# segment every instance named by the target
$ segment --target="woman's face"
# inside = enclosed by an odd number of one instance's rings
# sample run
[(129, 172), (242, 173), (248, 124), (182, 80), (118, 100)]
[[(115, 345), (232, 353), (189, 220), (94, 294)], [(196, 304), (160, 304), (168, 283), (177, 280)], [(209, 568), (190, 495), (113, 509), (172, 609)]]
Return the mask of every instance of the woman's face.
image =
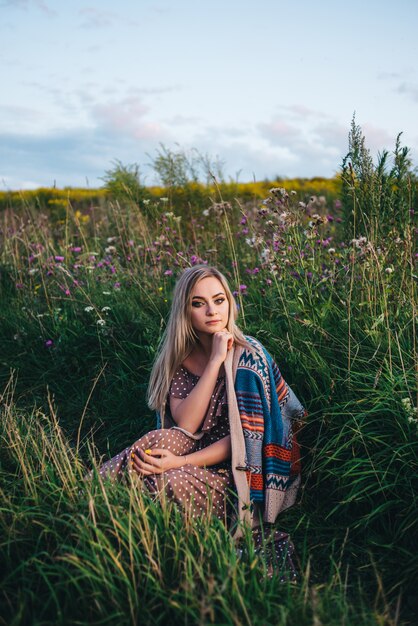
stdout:
[(229, 303), (221, 282), (215, 277), (211, 276), (202, 279), (196, 283), (191, 294), (191, 320), (193, 328), (196, 332), (212, 334), (226, 328), (228, 322), (229, 310)]

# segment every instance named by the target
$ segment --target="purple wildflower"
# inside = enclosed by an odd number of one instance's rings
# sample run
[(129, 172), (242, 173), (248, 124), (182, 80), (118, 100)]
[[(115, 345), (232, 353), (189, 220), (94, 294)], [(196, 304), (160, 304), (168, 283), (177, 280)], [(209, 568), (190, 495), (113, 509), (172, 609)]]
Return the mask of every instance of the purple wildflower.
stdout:
[(63, 262), (64, 260), (64, 256), (55, 256), (54, 258), (56, 262)]
[(82, 251), (82, 247), (78, 246), (76, 246), (71, 248), (71, 251), (75, 253), (78, 253)]
[(244, 284), (240, 284), (239, 287), (239, 291), (242, 293), (246, 291), (247, 290), (247, 286)]
[(173, 271), (169, 269), (165, 271), (164, 274), (166, 276), (171, 276), (173, 273)]
[(49, 339), (47, 340), (46, 340), (44, 344), (46, 348), (48, 348), (52, 347), (54, 343), (53, 340)]

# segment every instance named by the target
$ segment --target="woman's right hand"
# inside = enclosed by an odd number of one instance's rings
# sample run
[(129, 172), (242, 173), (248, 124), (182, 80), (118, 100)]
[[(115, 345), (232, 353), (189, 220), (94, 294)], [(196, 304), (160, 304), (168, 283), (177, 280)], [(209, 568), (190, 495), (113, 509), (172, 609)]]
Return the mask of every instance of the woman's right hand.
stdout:
[(230, 332), (226, 331), (219, 331), (214, 333), (212, 341), (212, 349), (211, 354), (210, 361), (218, 363), (220, 365), (225, 361), (228, 351), (232, 348), (234, 341), (233, 336)]

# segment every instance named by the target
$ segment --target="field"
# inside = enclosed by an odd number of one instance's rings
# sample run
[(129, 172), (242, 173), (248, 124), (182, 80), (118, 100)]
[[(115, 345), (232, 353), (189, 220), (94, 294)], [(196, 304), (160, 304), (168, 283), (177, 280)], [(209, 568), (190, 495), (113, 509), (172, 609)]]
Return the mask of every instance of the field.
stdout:
[[(1, 542), (0, 623), (8, 626), (74, 624), (202, 624), (330, 626), (415, 624), (418, 619), (416, 587), (418, 565), (417, 536), (418, 444), (416, 312), (417, 279), (416, 222), (417, 180), (405, 150), (398, 143), (392, 156), (383, 152), (378, 163), (373, 165), (359, 128), (352, 124), (349, 153), (337, 178), (241, 184), (209, 179), (206, 184), (167, 175), (161, 188), (143, 188), (134, 169), (117, 164), (101, 190), (46, 190), (0, 194), (0, 388), (1, 404), (0, 509)], [(217, 520), (186, 520), (171, 504), (161, 507), (129, 485), (108, 486), (98, 479), (86, 487), (81, 479), (94, 460), (114, 454), (154, 426), (155, 420), (144, 400), (150, 368), (167, 318), (174, 281), (183, 268), (203, 262), (216, 265), (228, 276), (240, 309), (240, 327), (263, 342), (309, 413), (302, 431), (303, 483), (297, 505), (279, 517), (276, 526), (290, 533), (298, 554), (299, 580), (295, 586), (267, 578), (263, 561), (254, 555), (249, 539), (246, 554), (240, 559), (225, 528)]]

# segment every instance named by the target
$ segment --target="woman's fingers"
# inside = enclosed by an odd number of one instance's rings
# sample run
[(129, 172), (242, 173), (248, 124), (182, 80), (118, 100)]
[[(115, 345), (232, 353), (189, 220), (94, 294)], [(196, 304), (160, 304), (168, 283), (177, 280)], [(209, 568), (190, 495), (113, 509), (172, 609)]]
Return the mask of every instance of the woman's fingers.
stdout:
[(148, 455), (145, 454), (140, 448), (131, 453), (131, 458), (132, 468), (139, 473), (144, 473), (142, 474), (148, 475), (160, 472), (160, 469), (156, 462), (159, 459), (153, 459)]

